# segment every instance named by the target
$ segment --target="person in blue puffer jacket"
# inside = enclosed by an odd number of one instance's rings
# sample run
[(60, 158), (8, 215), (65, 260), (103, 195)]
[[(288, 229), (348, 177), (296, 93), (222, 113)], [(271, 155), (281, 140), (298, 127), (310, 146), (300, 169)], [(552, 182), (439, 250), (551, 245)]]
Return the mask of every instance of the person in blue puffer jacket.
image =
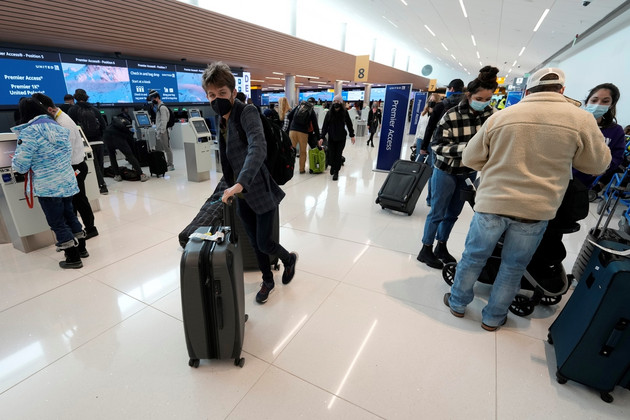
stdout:
[(89, 256), (85, 246), (85, 233), (73, 210), (72, 197), (80, 191), (71, 164), (71, 144), (69, 140), (70, 131), (54, 121), (40, 102), (33, 98), (24, 98), (19, 102), (20, 124), (10, 129), (17, 135), (17, 146), (12, 162), (13, 170), (24, 174), (29, 173), (33, 184), (28, 183), (27, 193), (37, 197), (48, 223), (56, 237), (57, 251), (63, 250), (66, 258), (58, 264), (63, 268), (79, 268), (83, 266), (81, 259)]

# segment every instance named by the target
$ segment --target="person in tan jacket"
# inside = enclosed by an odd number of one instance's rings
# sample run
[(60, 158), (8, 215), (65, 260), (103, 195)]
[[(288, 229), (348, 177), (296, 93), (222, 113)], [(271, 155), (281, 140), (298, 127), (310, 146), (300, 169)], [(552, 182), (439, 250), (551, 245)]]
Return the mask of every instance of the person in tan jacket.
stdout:
[(568, 102), (564, 96), (565, 74), (558, 68), (544, 68), (534, 73), (528, 81), (525, 99), (517, 104), (491, 116), (467, 145), (462, 156), (462, 164), (481, 172), (481, 181), (476, 194), (475, 211), (466, 240), (465, 250), (458, 265), (451, 293), (444, 294), (444, 302), (455, 317), (463, 317), (467, 305), (474, 299), (473, 286), (501, 236), (505, 233), (501, 263), (488, 303), (482, 311), (482, 328), (492, 332), (505, 323), (509, 306), (519, 290), (521, 278), (546, 229), (548, 221), (554, 217), (570, 180), (572, 167), (589, 174), (602, 174), (611, 162), (611, 155), (597, 124), (589, 113)]

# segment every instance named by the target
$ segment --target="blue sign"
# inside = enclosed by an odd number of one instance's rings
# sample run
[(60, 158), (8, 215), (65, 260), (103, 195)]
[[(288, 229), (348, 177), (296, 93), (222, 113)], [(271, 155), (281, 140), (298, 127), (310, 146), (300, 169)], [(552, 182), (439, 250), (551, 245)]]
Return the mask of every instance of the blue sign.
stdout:
[(0, 76), (0, 106), (7, 105), (16, 107), (21, 97), (26, 97), (38, 92), (44, 93), (57, 103), (62, 103), (66, 88), (58, 52), (54, 53), (24, 50), (0, 49), (0, 66), (2, 70)]
[(506, 108), (517, 103), (522, 99), (523, 95), (523, 91), (511, 91), (509, 92), (508, 92), (506, 101), (505, 106)]
[(415, 92), (414, 98), (414, 102), (411, 121), (409, 134), (415, 135), (416, 133), (420, 116), (425, 106), (427, 98), (427, 92)]
[(208, 101), (204, 90), (201, 85), (202, 77), (205, 68), (199, 68), (176, 65), (177, 75), (177, 84), (178, 88), (179, 102), (196, 103), (207, 103)]
[(395, 85), (387, 85), (386, 89), (379, 148), (376, 169), (384, 171), (389, 171), (395, 161), (400, 158), (405, 126), (412, 84), (397, 84)]
[(143, 103), (147, 101), (147, 96), (152, 89), (159, 92), (161, 100), (165, 102), (179, 102), (175, 65), (169, 64), (162, 64), (127, 60), (128, 69), (133, 99), (134, 103)]

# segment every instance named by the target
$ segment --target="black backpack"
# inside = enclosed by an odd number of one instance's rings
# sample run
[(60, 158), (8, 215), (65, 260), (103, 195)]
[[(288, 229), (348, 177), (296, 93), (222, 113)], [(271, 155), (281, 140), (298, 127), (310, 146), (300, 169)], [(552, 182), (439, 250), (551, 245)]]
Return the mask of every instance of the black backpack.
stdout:
[[(261, 121), (267, 146), (266, 166), (271, 176), (278, 185), (283, 185), (293, 177), (296, 155), (296, 151), (288, 134), (277, 125), (272, 123), (265, 117), (257, 111)], [(247, 137), (240, 123), (241, 114), (243, 107), (235, 108), (236, 118), (240, 138), (247, 143)]]
[(101, 135), (101, 129), (100, 124), (98, 120), (91, 107), (87, 107), (79, 106), (77, 112), (77, 122), (81, 127), (85, 135), (89, 141), (94, 141), (100, 139)]
[(293, 119), (296, 123), (302, 126), (307, 126), (310, 121), (311, 113), (313, 109), (313, 105), (310, 103), (305, 101), (297, 106), (294, 114)]
[(161, 106), (165, 106), (169, 112), (169, 118), (167, 124), (167, 128), (172, 128), (177, 120), (175, 116), (175, 113), (170, 108), (163, 104), (159, 105)]

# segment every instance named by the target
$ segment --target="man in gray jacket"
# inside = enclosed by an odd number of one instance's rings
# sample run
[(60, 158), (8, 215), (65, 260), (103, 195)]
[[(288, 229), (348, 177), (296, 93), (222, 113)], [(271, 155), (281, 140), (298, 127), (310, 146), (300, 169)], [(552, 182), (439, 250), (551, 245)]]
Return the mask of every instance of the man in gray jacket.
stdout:
[(170, 137), (167, 126), (171, 112), (161, 99), (159, 92), (155, 90), (150, 90), (149, 97), (151, 100), (153, 105), (156, 106), (156, 149), (165, 152), (169, 172), (174, 170), (172, 149), (170, 147)]
[(506, 322), (508, 309), (519, 290), (522, 276), (541, 240), (549, 220), (553, 219), (561, 203), (571, 176), (572, 167), (589, 174), (599, 174), (605, 171), (611, 160), (610, 152), (592, 115), (568, 102), (564, 96), (565, 75), (559, 68), (544, 68), (534, 73), (528, 80), (525, 98), (517, 104), (491, 116), (467, 145), (462, 156), (463, 164), (482, 173), (475, 201), (475, 211), (466, 240), (465, 250), (458, 265), (451, 293), (445, 294), (443, 300), (455, 317), (463, 317), (467, 305), (474, 299), (473, 286), (500, 238), (504, 233), (501, 264), (488, 301), (482, 312), (482, 328), (487, 331), (494, 331)]

